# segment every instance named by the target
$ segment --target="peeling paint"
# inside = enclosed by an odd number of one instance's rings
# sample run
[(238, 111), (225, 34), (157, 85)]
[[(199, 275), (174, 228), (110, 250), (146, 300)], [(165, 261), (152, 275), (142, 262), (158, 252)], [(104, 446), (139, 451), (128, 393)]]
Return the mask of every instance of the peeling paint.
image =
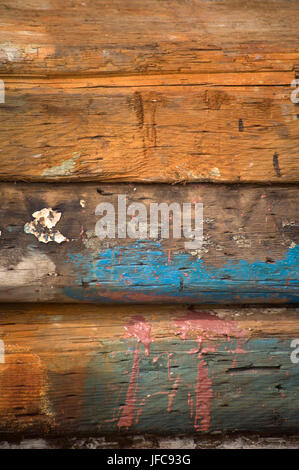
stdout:
[(221, 176), (221, 174), (218, 168), (216, 167), (212, 168), (212, 169), (209, 174), (210, 177), (214, 177), (216, 178)]
[(232, 236), (233, 239), (239, 247), (244, 248), (250, 248), (251, 246), (251, 240), (249, 240), (245, 233), (243, 228), (239, 228), (239, 233)]
[(55, 166), (47, 169), (43, 171), (42, 176), (45, 177), (49, 177), (68, 176), (74, 174), (76, 162), (81, 155), (81, 153), (74, 153), (73, 157), (67, 160), (63, 161), (64, 162), (60, 165)]
[(42, 210), (34, 212), (32, 215), (35, 220), (29, 222), (24, 225), (24, 232), (28, 234), (33, 234), (40, 242), (47, 243), (53, 241), (60, 244), (65, 241), (70, 241), (59, 231), (53, 229), (59, 221), (61, 217), (61, 213), (50, 208), (43, 208)]

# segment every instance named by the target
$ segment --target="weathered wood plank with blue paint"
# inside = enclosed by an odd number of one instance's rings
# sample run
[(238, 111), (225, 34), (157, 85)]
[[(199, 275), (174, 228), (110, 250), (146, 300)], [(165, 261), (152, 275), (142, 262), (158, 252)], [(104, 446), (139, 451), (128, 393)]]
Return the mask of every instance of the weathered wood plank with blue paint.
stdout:
[(290, 86), (295, 77), (294, 72), (273, 73), (263, 72), (254, 74), (223, 73), (191, 75), (171, 75), (127, 77), (26, 79), (5, 78), (5, 103), (0, 104), (0, 179), (7, 181), (84, 181), (166, 183), (207, 181), (232, 183), (247, 182), (295, 182), (299, 180), (299, 163), (298, 158), (299, 134), (298, 110), (290, 95), (297, 91)]
[[(0, 277), (0, 301), (109, 302), (157, 302), (219, 303), (294, 302), (298, 301), (298, 191), (295, 186), (229, 186), (208, 184), (180, 186), (154, 185), (112, 185), (82, 184), (50, 185), (33, 184), (0, 184), (0, 194), (2, 203), (0, 209), (1, 230), (0, 245), (1, 266)], [(94, 213), (99, 202), (111, 203), (115, 210), (116, 222), (125, 209), (118, 210), (118, 197), (125, 194), (127, 208), (133, 203), (143, 203), (149, 220), (149, 207), (151, 203), (203, 203), (203, 245), (198, 249), (186, 247), (186, 239), (181, 231), (181, 238), (172, 238), (172, 226), (174, 221), (170, 219), (170, 238), (161, 238), (161, 233), (151, 239), (149, 229), (144, 239), (120, 238), (106, 238), (102, 240), (96, 236), (95, 225), (102, 218)], [(127, 228), (135, 225), (134, 216), (127, 217)]]
[(0, 364), (0, 435), (60, 434), (67, 435), (114, 433), (133, 433), (170, 434), (209, 433), (217, 431), (270, 432), (299, 432), (299, 352), (292, 343), (299, 335), (298, 311), (292, 308), (189, 308), (172, 306), (126, 306), (30, 305), (0, 305), (0, 337), (5, 347), (5, 362)]

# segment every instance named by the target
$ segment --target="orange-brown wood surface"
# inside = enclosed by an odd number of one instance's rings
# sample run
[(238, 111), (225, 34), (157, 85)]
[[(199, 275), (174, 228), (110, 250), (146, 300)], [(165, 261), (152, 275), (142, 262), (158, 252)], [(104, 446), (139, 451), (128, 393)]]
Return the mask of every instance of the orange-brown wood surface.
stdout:
[(135, 306), (21, 305), (0, 305), (0, 338), (4, 343), (4, 359), (0, 364), (0, 435), (91, 434), (111, 432), (121, 436), (126, 432), (150, 432), (154, 434), (177, 433), (203, 433), (225, 431), (298, 432), (298, 364), (292, 363), (291, 356), (298, 356), (291, 343), (299, 334), (298, 312), (292, 308), (277, 309), (228, 307), (224, 308), (202, 307), (195, 309), (171, 305), (163, 307), (143, 305)]
[[(299, 178), (298, 82), (299, 74), (299, 0), (0, 0), (0, 92), (0, 152), (0, 246), (0, 299), (11, 304), (0, 304), (0, 435), (69, 435), (111, 433), (181, 434), (223, 432), (298, 432), (298, 343), (298, 259), (296, 210), (297, 192), (294, 184)], [(133, 244), (130, 240), (100, 242), (95, 235), (95, 207), (98, 202), (115, 202), (118, 194), (126, 194), (131, 202), (203, 201), (204, 207), (204, 238), (201, 250), (184, 252), (181, 239)], [(112, 302), (104, 306), (81, 302)], [(273, 302), (284, 303), (285, 307), (273, 308)], [(259, 302), (269, 302), (269, 308), (255, 305)], [(121, 184), (117, 183), (169, 183), (163, 184)], [(181, 186), (173, 183), (204, 183)]]
[(93, 73), (115, 73), (120, 74), (173, 72), (171, 73), (196, 72), (292, 71), (299, 62), (298, 44), (299, 40), (299, 3), (295, 0), (252, 0), (248, 1), (230, 0), (189, 0), (185, 1), (175, 0), (109, 0), (2, 0), (0, 7), (1, 28), (0, 35), (0, 73), (12, 73), (26, 75), (47, 75)]
[(274, 0), (242, 2), (235, 0), (220, 1), (134, 0), (91, 1), (67, 0), (5, 0), (0, 3), (0, 78), (5, 84), (5, 103), (0, 103), (0, 179), (5, 180), (43, 181), (86, 180), (177, 183), (185, 181), (242, 182), (295, 182), (298, 178), (298, 111), (295, 103), (291, 101), (292, 83), (299, 65), (299, 5), (298, 1)]
[(58, 79), (5, 79), (5, 103), (0, 106), (0, 176), (1, 180), (55, 181), (82, 180), (148, 182), (196, 182), (201, 181), (224, 182), (293, 182), (298, 180), (299, 174), (298, 150), (299, 146), (299, 123), (297, 106), (290, 99), (293, 74), (289, 72), (275, 73), (264, 72), (253, 74), (232, 73), (171, 76)]

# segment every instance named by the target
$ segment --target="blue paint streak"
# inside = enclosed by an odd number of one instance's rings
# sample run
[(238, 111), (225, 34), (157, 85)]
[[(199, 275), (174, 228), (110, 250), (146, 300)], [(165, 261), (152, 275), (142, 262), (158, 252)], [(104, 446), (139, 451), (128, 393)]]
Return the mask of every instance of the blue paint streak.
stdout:
[[(160, 243), (139, 241), (121, 248), (112, 248), (100, 251), (96, 255), (90, 252), (74, 254), (69, 252), (69, 257), (76, 273), (77, 286), (70, 288), (65, 288), (65, 294), (78, 300), (103, 301), (112, 301), (107, 291), (114, 292), (123, 292), (123, 301), (134, 300), (130, 297), (137, 293), (152, 295), (155, 301), (163, 301), (163, 297), (173, 297), (174, 301), (209, 302), (207, 303), (230, 301), (228, 302), (268, 300), (290, 302), (298, 302), (298, 272), (299, 246), (289, 249), (285, 258), (274, 263), (268, 263), (258, 260), (252, 263), (242, 260), (237, 262), (233, 260), (228, 261), (224, 266), (216, 268), (205, 264), (202, 259), (198, 260), (187, 253), (178, 253), (172, 254), (170, 264), (168, 260), (168, 252), (163, 251)], [(82, 287), (82, 283), (88, 283), (88, 287)], [(118, 263), (121, 253), (121, 264)]]

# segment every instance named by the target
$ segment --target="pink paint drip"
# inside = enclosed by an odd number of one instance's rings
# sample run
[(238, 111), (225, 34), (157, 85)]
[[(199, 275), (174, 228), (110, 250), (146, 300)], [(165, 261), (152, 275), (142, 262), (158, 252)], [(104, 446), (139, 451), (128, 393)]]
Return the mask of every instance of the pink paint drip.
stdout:
[(139, 368), (138, 364), (139, 360), (139, 341), (137, 347), (135, 351), (134, 361), (133, 363), (131, 376), (126, 398), (126, 402), (124, 407), (120, 418), (118, 424), (119, 430), (122, 427), (128, 428), (132, 426), (134, 421), (135, 414), (136, 398), (138, 384), (139, 372)]
[(138, 424), (140, 419), (141, 413), (142, 415), (143, 408), (145, 404), (146, 400), (146, 397), (142, 399), (140, 403), (140, 407), (138, 411), (137, 410), (136, 424)]
[(231, 351), (235, 354), (247, 354), (248, 351), (247, 351), (243, 349), (240, 341), (238, 341), (238, 347), (233, 351)]
[(169, 393), (168, 398), (168, 406), (167, 411), (170, 412), (172, 408), (173, 402), (175, 398), (176, 394), (178, 390), (179, 385), (181, 378), (180, 374), (176, 379), (172, 387), (172, 389)]
[[(141, 316), (134, 316), (131, 320), (125, 327), (127, 332), (126, 337), (137, 337), (137, 346), (134, 354), (134, 358), (130, 380), (125, 403), (118, 424), (119, 430), (123, 427), (128, 429), (133, 425), (135, 417), (136, 399), (138, 389), (139, 377), (139, 356), (140, 352), (139, 347), (141, 342), (145, 349), (145, 355), (148, 356), (150, 343), (153, 341), (150, 336), (151, 330), (151, 325), (145, 321), (145, 319)], [(137, 422), (139, 421), (140, 413), (137, 417)]]
[[(197, 379), (195, 387), (195, 395), (196, 399), (195, 410), (194, 427), (196, 431), (208, 431), (210, 427), (211, 416), (210, 415), (211, 401), (213, 393), (212, 386), (212, 382), (208, 374), (208, 367), (202, 356), (203, 353), (216, 352), (216, 348), (210, 345), (202, 349), (202, 343), (203, 339), (214, 339), (225, 335), (230, 342), (231, 336), (240, 338), (247, 336), (247, 332), (236, 325), (236, 321), (228, 321), (222, 320), (206, 311), (198, 312), (191, 311), (186, 315), (175, 320), (174, 324), (179, 329), (176, 334), (180, 334), (182, 338), (185, 342), (192, 331), (200, 332), (197, 337), (198, 348), (194, 348), (189, 351), (190, 355), (198, 352), (198, 364)], [(188, 404), (191, 408), (191, 417), (193, 417), (193, 400), (188, 393)], [(236, 352), (244, 352), (239, 344)]]
[(131, 320), (125, 327), (126, 331), (127, 331), (126, 336), (127, 338), (132, 337), (136, 337), (138, 341), (142, 343), (145, 349), (145, 355), (149, 356), (149, 346), (153, 340), (150, 336), (151, 332), (151, 325), (145, 321), (145, 319), (141, 316), (134, 316)]
[(192, 420), (193, 417), (194, 407), (193, 398), (194, 397), (192, 397), (190, 392), (188, 392), (188, 405), (190, 408), (190, 414)]
[[(212, 395), (212, 383), (208, 375), (207, 365), (202, 359), (198, 365), (197, 383), (195, 388), (196, 400), (195, 418), (194, 423), (194, 427), (196, 431), (208, 431), (210, 426), (210, 407)], [(199, 425), (198, 422), (199, 420), (201, 420)], [(198, 357), (201, 357), (200, 353)]]

